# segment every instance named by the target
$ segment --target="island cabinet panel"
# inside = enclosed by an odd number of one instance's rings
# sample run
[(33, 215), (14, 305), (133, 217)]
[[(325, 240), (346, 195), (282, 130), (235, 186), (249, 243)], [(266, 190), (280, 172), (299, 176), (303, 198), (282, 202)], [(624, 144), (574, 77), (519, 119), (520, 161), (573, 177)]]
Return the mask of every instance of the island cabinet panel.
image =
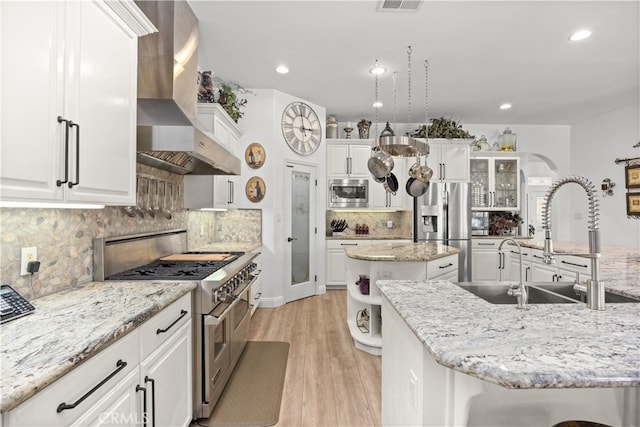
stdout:
[(326, 240), (326, 285), (328, 289), (335, 288), (344, 288), (347, 284), (346, 266), (347, 258), (344, 251), (346, 248), (362, 246), (371, 244), (371, 240)]
[(384, 320), (381, 330), (386, 342), (382, 349), (382, 424), (386, 426), (396, 425), (411, 426), (465, 426), (488, 425), (497, 427), (538, 426), (550, 426), (566, 420), (586, 420), (612, 426), (638, 426), (640, 421), (640, 389), (636, 387), (598, 388), (540, 388), (525, 389), (507, 388), (477, 378), (439, 364), (391, 304), (383, 298), (380, 312)]

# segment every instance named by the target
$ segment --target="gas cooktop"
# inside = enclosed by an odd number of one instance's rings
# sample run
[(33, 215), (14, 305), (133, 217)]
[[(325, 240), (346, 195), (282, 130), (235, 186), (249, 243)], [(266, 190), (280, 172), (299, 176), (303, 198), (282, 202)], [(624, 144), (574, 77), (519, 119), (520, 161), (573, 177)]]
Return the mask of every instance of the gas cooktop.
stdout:
[(175, 261), (157, 260), (147, 264), (114, 274), (106, 278), (106, 280), (193, 280), (199, 281), (204, 279), (223, 267), (229, 264), (244, 254), (244, 252), (187, 252), (187, 254), (229, 254), (232, 255), (222, 261)]

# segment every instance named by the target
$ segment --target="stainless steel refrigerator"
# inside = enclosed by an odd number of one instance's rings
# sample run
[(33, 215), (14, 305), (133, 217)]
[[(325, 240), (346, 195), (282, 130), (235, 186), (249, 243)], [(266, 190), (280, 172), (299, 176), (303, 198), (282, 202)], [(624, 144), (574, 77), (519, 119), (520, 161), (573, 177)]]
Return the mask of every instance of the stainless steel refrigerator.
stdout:
[(423, 196), (414, 199), (414, 218), (413, 237), (414, 241), (427, 241), (442, 244), (460, 249), (459, 260), (459, 281), (470, 281), (471, 275), (471, 206), (469, 183), (439, 183), (431, 182), (427, 191)]

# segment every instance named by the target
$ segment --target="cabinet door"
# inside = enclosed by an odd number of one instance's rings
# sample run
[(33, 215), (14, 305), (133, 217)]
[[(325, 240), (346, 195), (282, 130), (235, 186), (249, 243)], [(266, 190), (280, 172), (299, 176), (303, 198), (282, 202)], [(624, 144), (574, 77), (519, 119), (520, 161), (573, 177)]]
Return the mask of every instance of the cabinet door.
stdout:
[(192, 411), (191, 322), (187, 322), (179, 329), (160, 347), (141, 363), (140, 383), (147, 388), (147, 419), (152, 425), (161, 426), (188, 426), (192, 417)]
[(530, 281), (537, 282), (549, 282), (556, 281), (557, 275), (557, 268), (554, 266), (546, 265), (535, 262), (531, 264), (531, 274)]
[(443, 174), (441, 179), (447, 182), (469, 182), (469, 165), (470, 147), (471, 146), (459, 143), (454, 143), (450, 144), (442, 144), (441, 153), (441, 161), (443, 164)]
[(139, 388), (139, 369), (135, 369), (106, 395), (97, 402), (70, 426), (82, 427), (87, 426), (138, 426), (145, 423), (142, 409), (143, 393)]
[(502, 210), (507, 210), (518, 209), (519, 205), (519, 159), (495, 158), (492, 161), (492, 174), (493, 178), (492, 187), (493, 194), (492, 201), (492, 207), (498, 208)]
[(368, 160), (371, 156), (371, 146), (367, 144), (368, 145), (350, 145), (349, 149), (350, 165), (349, 176), (352, 178), (367, 178), (371, 175), (368, 169)]
[(432, 181), (442, 181), (444, 171), (442, 165), (442, 144), (440, 143), (429, 142), (429, 150), (430, 152), (426, 159), (426, 163), (433, 171)]
[[(2, 92), (1, 103), (1, 118), (0, 193), (4, 200), (61, 201), (63, 197), (63, 187), (56, 186), (56, 180), (63, 179), (64, 140), (63, 125), (57, 122), (56, 117), (63, 114), (64, 64), (64, 3), (51, 1), (33, 2), (0, 2), (2, 67), (0, 92)], [(30, 86), (19, 82), (37, 82), (32, 93), (25, 93), (25, 88)]]
[(326, 259), (326, 286), (346, 286), (346, 256), (343, 249), (328, 249)]
[(135, 203), (136, 134), (137, 58), (137, 35), (122, 22), (109, 7), (99, 2), (72, 2), (73, 7), (69, 8), (69, 24), (78, 33), (68, 42), (70, 61), (65, 90), (66, 115), (81, 126), (72, 133), (73, 138), (79, 138), (79, 153), (74, 140), (70, 145), (70, 177), (79, 183), (68, 192), (67, 200), (122, 205)]
[(499, 270), (500, 258), (499, 260), (500, 255), (497, 250), (474, 250), (472, 253), (472, 281), (497, 281), (501, 280), (500, 269)]
[(349, 149), (348, 145), (327, 145), (327, 178), (345, 178), (347, 175), (347, 171), (349, 159)]
[[(505, 251), (505, 256), (508, 261), (507, 274), (508, 280), (515, 281), (520, 281), (520, 263), (519, 256), (516, 251)], [(526, 256), (523, 252), (522, 271), (522, 281), (531, 281), (531, 263), (527, 252)]]

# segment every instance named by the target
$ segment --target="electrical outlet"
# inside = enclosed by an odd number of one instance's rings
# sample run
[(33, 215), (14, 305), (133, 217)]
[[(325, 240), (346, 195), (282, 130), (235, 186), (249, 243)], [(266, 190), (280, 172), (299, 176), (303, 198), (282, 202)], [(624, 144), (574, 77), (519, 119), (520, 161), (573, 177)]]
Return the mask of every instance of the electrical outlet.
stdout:
[(20, 275), (23, 276), (31, 274), (27, 270), (27, 263), (37, 260), (37, 247), (26, 247), (21, 249)]

